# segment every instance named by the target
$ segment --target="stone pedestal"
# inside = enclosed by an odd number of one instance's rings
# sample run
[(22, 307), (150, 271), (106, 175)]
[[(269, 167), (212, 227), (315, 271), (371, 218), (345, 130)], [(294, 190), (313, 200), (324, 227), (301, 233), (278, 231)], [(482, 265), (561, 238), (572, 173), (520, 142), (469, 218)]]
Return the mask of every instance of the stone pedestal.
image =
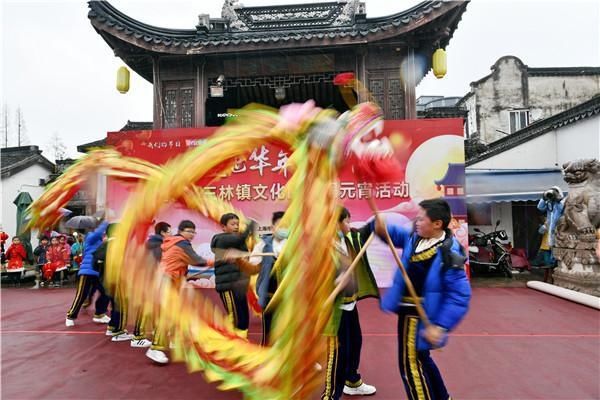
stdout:
[(591, 249), (586, 251), (561, 248), (553, 248), (559, 259), (557, 268), (555, 268), (553, 274), (554, 284), (558, 286), (584, 293), (600, 297), (600, 263)]

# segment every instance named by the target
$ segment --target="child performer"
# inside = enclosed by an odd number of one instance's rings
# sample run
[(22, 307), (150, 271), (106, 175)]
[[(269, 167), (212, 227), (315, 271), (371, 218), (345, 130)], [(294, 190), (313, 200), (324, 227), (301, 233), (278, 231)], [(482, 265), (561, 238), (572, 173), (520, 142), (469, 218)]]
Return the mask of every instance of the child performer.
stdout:
[(76, 294), (71, 307), (68, 312), (65, 322), (66, 327), (71, 327), (75, 325), (75, 321), (82, 305), (89, 295), (89, 292), (95, 288), (99, 288), (100, 296), (96, 301), (95, 306), (96, 308), (93, 322), (107, 324), (111, 319), (106, 315), (109, 299), (106, 295), (100, 277), (100, 272), (95, 268), (94, 261), (94, 254), (104, 241), (106, 232), (109, 225), (109, 222), (103, 222), (92, 232), (87, 235), (85, 239), (83, 257), (78, 274), (79, 277)]
[(250, 224), (244, 233), (239, 233), (239, 218), (236, 214), (230, 213), (222, 215), (220, 222), (224, 233), (214, 235), (211, 241), (211, 249), (215, 254), (215, 277), (216, 289), (220, 296), (226, 310), (238, 334), (243, 337), (247, 337), (249, 322), (249, 312), (247, 300), (247, 294), (249, 283), (249, 278), (247, 273), (243, 272), (238, 264), (234, 261), (225, 257), (226, 250), (231, 249), (247, 252), (248, 250), (245, 242), (252, 229), (252, 224)]
[[(193, 250), (191, 242), (196, 233), (196, 226), (191, 220), (184, 220), (179, 223), (177, 235), (164, 237), (162, 247), (162, 253), (160, 267), (163, 273), (163, 278), (161, 282), (161, 291), (170, 285), (178, 287), (185, 283), (184, 278), (186, 276), (189, 265), (202, 266), (208, 266), (213, 265), (213, 260), (206, 260), (200, 256)], [(161, 310), (158, 315), (155, 331), (151, 347), (146, 351), (146, 356), (155, 362), (165, 364), (169, 362), (169, 359), (165, 352), (169, 344), (168, 337), (172, 316), (167, 314), (170, 309), (168, 302), (162, 299)]]
[[(256, 245), (252, 252), (249, 263), (260, 265), (260, 271), (257, 279), (256, 286), (258, 297), (258, 302), (262, 309), (266, 309), (277, 288), (278, 284), (277, 274), (273, 271), (273, 267), (287, 239), (288, 234), (287, 230), (279, 226), (285, 212), (278, 211), (273, 213), (272, 218), (272, 228), (273, 234), (263, 236), (261, 241)], [(267, 312), (263, 311), (262, 319), (263, 323), (263, 330), (262, 334), (261, 345), (265, 346), (269, 344), (269, 340), (273, 311), (271, 310)], [(238, 263), (243, 271), (249, 272), (249, 269), (245, 267), (244, 261), (240, 259)], [(254, 256), (260, 253), (273, 253), (273, 256)]]
[[(394, 278), (393, 285), (382, 298), (381, 306), (384, 311), (398, 313), (399, 366), (408, 399), (441, 399), (446, 400), (450, 398), (439, 370), (430, 355), (430, 350), (444, 346), (448, 337), (448, 332), (452, 331), (467, 313), (471, 291), (464, 268), (464, 251), (458, 242), (447, 228), (451, 218), (451, 212), (448, 203), (440, 198), (421, 201), (415, 225), (415, 232), (411, 232), (399, 226), (388, 225), (387, 230), (395, 247), (403, 248), (402, 261), (404, 266), (431, 324), (426, 327), (418, 314), (414, 301), (407, 290), (401, 271), (397, 270)], [(385, 226), (379, 215), (373, 224), (376, 232), (381, 238), (385, 238)]]
[[(328, 354), (325, 390), (320, 398), (325, 400), (338, 399), (344, 394), (351, 395), (372, 395), (376, 393), (376, 388), (363, 382), (361, 376), (358, 371), (360, 360), (362, 344), (362, 336), (357, 305), (357, 301), (369, 297), (379, 298), (379, 292), (365, 252), (351, 276), (350, 281), (339, 295), (335, 304), (340, 308), (334, 311), (333, 328), (330, 332), (328, 344)], [(338, 237), (335, 242), (336, 250), (349, 259), (353, 260), (358, 254), (370, 235), (372, 229), (369, 224), (359, 229), (350, 228), (351, 213), (345, 208), (341, 208), (338, 220)]]

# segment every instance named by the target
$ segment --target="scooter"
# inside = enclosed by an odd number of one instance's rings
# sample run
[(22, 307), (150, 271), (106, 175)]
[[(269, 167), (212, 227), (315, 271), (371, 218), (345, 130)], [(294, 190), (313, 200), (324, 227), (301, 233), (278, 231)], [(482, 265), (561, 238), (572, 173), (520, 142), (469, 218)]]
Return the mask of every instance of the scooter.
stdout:
[(471, 269), (475, 271), (500, 272), (507, 277), (512, 278), (512, 262), (511, 255), (502, 242), (508, 240), (508, 236), (505, 230), (497, 230), (501, 220), (497, 220), (493, 233), (485, 233), (477, 228), (474, 229), (476, 234), (471, 236), (469, 244), (469, 261)]

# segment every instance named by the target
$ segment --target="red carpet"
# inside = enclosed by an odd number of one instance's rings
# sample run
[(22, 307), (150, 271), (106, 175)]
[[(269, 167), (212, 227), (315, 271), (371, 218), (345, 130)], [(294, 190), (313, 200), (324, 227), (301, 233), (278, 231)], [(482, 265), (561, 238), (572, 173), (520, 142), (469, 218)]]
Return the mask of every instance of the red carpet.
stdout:
[[(476, 288), (470, 313), (451, 339), (448, 347), (432, 353), (454, 399), (600, 399), (600, 312), (529, 289)], [(1, 293), (2, 399), (207, 399), (242, 399), (239, 393), (218, 391), (215, 386), (206, 383), (200, 374), (189, 375), (183, 365), (154, 366), (144, 355), (144, 349), (131, 349), (128, 342), (113, 343), (103, 335), (105, 327), (91, 323), (92, 310), (82, 311), (76, 327), (68, 329), (64, 326), (65, 314), (72, 300), (74, 289), (30, 290), (26, 289), (3, 289)], [(361, 372), (365, 381), (377, 387), (377, 393), (373, 399), (406, 399), (397, 366), (396, 352), (395, 317), (381, 314), (375, 301), (365, 300), (359, 304), (363, 337)], [(251, 328), (251, 338), (258, 339), (261, 325), (255, 319)]]

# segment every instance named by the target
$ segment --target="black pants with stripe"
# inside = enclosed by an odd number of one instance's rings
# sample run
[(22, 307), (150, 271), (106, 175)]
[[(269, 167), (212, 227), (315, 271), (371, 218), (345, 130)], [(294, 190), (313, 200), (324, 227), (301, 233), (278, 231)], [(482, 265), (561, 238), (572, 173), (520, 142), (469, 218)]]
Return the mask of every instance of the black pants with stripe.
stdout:
[(238, 333), (247, 335), (247, 331), (249, 326), (249, 311), (247, 299), (247, 288), (236, 288), (232, 290), (220, 291), (219, 294), (228, 315), (232, 320), (235, 328), (240, 331)]
[(100, 294), (95, 303), (95, 316), (100, 316), (106, 313), (110, 299), (107, 295), (101, 282), (98, 277), (89, 275), (80, 275), (78, 282), (75, 298), (67, 314), (67, 318), (72, 319), (76, 319), (81, 308), (86, 299), (88, 299), (89, 293), (97, 289)]
[(145, 325), (146, 319), (143, 313), (141, 307), (136, 313), (136, 318), (133, 333), (135, 341), (136, 340), (144, 339), (146, 337), (145, 334)]
[(126, 332), (126, 328), (128, 315), (128, 305), (127, 300), (121, 288), (117, 288), (115, 294), (113, 298), (111, 298), (112, 302), (111, 319), (108, 324), (108, 328), (113, 332), (113, 335), (121, 334)]
[(340, 323), (337, 336), (329, 338), (325, 389), (321, 397), (322, 400), (338, 399), (342, 396), (344, 385), (355, 387), (360, 386), (362, 382), (361, 376), (358, 372), (362, 345), (362, 335), (357, 306), (351, 311), (342, 311)]
[(407, 395), (409, 400), (448, 400), (450, 398), (440, 373), (436, 365), (430, 355), (430, 351), (417, 351), (416, 345), (417, 329), (419, 318), (415, 307), (411, 307), (407, 306), (402, 308), (399, 314), (398, 326), (399, 352), (399, 366), (401, 375)]

